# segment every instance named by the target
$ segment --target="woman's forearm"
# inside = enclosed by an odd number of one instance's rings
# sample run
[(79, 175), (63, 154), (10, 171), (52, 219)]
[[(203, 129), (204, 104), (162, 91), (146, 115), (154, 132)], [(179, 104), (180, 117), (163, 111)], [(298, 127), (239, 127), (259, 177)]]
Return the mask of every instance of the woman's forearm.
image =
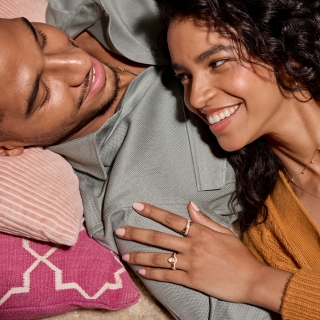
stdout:
[(250, 286), (249, 285), (248, 295), (245, 302), (254, 305), (258, 306), (280, 313), (282, 302), (286, 287), (292, 275), (292, 273), (282, 270), (268, 266), (261, 265), (261, 269), (256, 274), (252, 274), (252, 282)]

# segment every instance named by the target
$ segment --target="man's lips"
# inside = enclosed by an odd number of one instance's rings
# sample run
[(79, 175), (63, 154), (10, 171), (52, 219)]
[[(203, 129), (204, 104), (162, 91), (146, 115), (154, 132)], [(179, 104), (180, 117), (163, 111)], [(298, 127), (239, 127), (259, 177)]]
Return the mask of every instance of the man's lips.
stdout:
[(88, 86), (89, 89), (87, 95), (85, 99), (85, 101), (89, 99), (96, 94), (105, 86), (106, 82), (106, 77), (104, 68), (102, 63), (98, 60), (92, 57), (91, 56), (92, 62), (92, 69), (89, 74), (89, 78), (90, 80)]

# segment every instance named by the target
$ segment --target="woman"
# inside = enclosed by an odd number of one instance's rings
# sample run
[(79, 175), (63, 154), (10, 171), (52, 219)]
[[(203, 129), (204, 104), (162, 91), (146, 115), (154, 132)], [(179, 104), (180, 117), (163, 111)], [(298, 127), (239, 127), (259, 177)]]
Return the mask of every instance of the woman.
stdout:
[(167, 235), (153, 231), (125, 227), (115, 231), (119, 237), (154, 245), (173, 251), (173, 254), (129, 253), (122, 258), (130, 263), (148, 266), (139, 270), (140, 274), (148, 278), (182, 284), (224, 300), (253, 304), (281, 313), (284, 319), (320, 319), (320, 263), (318, 257), (320, 250), (320, 217), (318, 208), (320, 204), (320, 132), (318, 128), (320, 111), (320, 1), (294, 0), (161, 0), (158, 5), (168, 26), (168, 43), (174, 71), (184, 86), (184, 98), (186, 106), (205, 121), (223, 149), (229, 152), (229, 160), (235, 169), (237, 180), (236, 200), (244, 207), (239, 219), (245, 246), (231, 231), (218, 225), (202, 215), (196, 205), (191, 202), (188, 209), (193, 223), (188, 222), (183, 218), (147, 204), (138, 203), (133, 206), (138, 212), (163, 224), (183, 234), (184, 238)]

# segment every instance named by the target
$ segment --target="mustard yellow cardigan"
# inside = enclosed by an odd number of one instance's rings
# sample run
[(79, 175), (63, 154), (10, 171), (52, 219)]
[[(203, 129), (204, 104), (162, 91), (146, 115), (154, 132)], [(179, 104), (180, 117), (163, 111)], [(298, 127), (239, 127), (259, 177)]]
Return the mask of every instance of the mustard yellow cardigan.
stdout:
[(274, 191), (267, 199), (266, 204), (268, 208), (269, 214), (267, 221), (261, 224), (253, 225), (245, 232), (243, 240), (246, 245), (259, 261), (274, 267), (292, 272), (293, 274), (286, 288), (281, 308), (281, 313), (284, 320), (309, 320), (320, 319), (320, 231), (301, 204), (291, 189), (283, 174), (280, 171), (280, 176), (278, 180)]

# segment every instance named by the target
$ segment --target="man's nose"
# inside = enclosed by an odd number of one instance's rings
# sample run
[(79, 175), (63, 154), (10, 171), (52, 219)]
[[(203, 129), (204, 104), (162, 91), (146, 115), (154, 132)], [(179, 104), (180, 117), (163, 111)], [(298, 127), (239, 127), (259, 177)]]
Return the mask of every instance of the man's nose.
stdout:
[(58, 79), (64, 82), (68, 85), (73, 87), (80, 86), (83, 82), (87, 74), (91, 71), (92, 67), (92, 61), (91, 57), (79, 48), (70, 48), (70, 49), (54, 54), (47, 55), (45, 58), (45, 71), (47, 76), (53, 76)]

